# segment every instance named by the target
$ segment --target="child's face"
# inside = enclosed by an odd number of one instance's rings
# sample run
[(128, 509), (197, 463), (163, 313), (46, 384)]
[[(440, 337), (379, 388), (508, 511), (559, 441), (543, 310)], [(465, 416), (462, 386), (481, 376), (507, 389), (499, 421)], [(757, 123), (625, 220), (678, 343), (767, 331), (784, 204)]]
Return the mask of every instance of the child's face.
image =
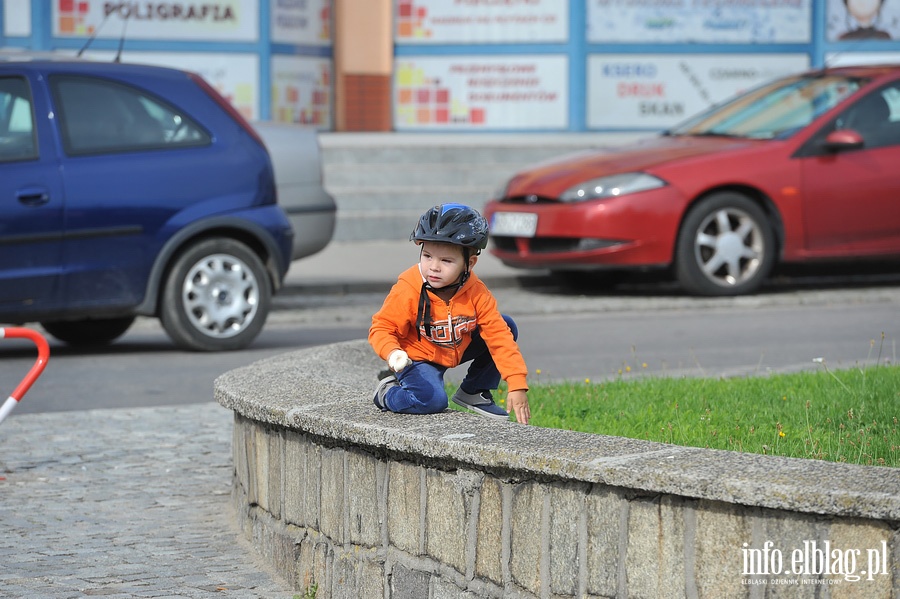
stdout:
[[(463, 248), (454, 244), (434, 242), (423, 242), (420, 257), (420, 269), (427, 282), (436, 290), (456, 283), (466, 269)], [(473, 255), (469, 259), (469, 269), (473, 267), (478, 257)]]

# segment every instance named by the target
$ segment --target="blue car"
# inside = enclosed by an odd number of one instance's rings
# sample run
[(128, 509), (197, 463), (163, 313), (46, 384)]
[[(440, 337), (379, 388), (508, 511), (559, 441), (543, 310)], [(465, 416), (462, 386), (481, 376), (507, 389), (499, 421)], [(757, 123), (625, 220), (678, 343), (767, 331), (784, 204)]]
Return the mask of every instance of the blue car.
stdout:
[(293, 230), (285, 213), (277, 203), (272, 161), (256, 130), (217, 92), (197, 74), (168, 68), (75, 60), (6, 60), (0, 60), (0, 322), (15, 324), (38, 322), (55, 338), (72, 345), (107, 344), (124, 334), (138, 315), (158, 317), (170, 338), (181, 348), (202, 351), (232, 350), (246, 347), (260, 333), (270, 309), (272, 295), (279, 289), (291, 261)]

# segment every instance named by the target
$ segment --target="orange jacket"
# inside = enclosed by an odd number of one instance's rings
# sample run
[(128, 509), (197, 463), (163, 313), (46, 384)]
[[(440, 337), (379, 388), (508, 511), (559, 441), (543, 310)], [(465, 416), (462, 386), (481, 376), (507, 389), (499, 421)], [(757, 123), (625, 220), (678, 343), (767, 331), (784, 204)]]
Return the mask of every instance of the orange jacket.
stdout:
[(402, 348), (413, 361), (426, 361), (450, 368), (459, 365), (462, 356), (472, 339), (472, 333), (477, 327), (503, 379), (507, 381), (509, 391), (527, 390), (527, 366), (508, 326), (500, 314), (494, 297), (483, 282), (472, 272), (466, 282), (447, 303), (430, 292), (427, 297), (431, 303), (431, 334), (427, 336), (424, 325), (420, 330), (421, 340), (416, 330), (417, 311), (423, 279), (417, 264), (402, 273), (387, 296), (380, 310), (373, 316), (368, 339), (378, 356), (386, 360), (392, 351)]

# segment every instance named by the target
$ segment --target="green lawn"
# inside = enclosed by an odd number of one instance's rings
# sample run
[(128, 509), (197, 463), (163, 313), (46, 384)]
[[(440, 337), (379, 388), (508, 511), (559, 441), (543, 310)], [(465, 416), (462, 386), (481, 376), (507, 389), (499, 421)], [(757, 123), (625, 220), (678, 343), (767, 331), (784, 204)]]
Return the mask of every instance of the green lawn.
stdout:
[[(529, 396), (533, 425), (692, 446), (878, 466), (900, 467), (900, 366), (881, 365), (832, 372), (823, 362), (817, 372), (722, 379), (653, 377), (622, 373), (616, 381), (598, 382), (541, 383), (539, 374), (531, 377)], [(496, 395), (499, 403), (505, 406), (504, 387)]]

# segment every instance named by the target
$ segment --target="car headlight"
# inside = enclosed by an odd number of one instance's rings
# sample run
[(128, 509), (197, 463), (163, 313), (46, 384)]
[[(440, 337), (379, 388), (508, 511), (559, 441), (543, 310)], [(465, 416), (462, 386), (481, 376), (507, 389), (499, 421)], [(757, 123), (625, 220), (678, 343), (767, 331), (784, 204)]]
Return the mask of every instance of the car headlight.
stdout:
[(559, 199), (564, 202), (576, 202), (613, 197), (659, 188), (665, 186), (666, 182), (654, 176), (640, 172), (632, 172), (603, 177), (586, 181), (570, 188), (563, 192)]

